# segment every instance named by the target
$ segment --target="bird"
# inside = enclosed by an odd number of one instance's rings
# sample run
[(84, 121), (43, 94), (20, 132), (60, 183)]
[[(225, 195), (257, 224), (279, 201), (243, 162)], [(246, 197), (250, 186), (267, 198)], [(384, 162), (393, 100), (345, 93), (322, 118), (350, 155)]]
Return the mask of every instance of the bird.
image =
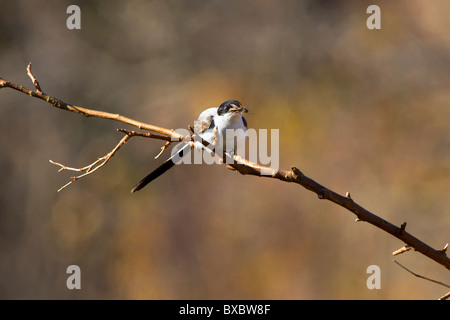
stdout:
[[(245, 139), (247, 131), (247, 122), (242, 113), (246, 113), (249, 111), (237, 100), (227, 100), (218, 107), (209, 108), (201, 112), (194, 124), (194, 133), (198, 135), (203, 140), (213, 145), (215, 152), (221, 152), (226, 151), (231, 155), (235, 153), (240, 140)], [(187, 155), (191, 150), (190, 145), (186, 143), (182, 143), (180, 149), (160, 166), (146, 176), (132, 188), (131, 193), (137, 192), (143, 188), (148, 184), (163, 174), (175, 165), (177, 161)], [(195, 140), (194, 147), (197, 149), (203, 149), (212, 152), (209, 148), (205, 147), (201, 142)], [(233, 130), (237, 133), (227, 138), (227, 130)]]

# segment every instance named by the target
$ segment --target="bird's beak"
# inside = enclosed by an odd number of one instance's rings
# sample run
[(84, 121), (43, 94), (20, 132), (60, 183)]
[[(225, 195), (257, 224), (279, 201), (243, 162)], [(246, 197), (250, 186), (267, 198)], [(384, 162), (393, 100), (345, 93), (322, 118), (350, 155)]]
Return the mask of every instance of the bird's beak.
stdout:
[(233, 106), (230, 110), (231, 112), (236, 113), (247, 113), (248, 111), (245, 107), (241, 106), (237, 106), (233, 104), (231, 105)]

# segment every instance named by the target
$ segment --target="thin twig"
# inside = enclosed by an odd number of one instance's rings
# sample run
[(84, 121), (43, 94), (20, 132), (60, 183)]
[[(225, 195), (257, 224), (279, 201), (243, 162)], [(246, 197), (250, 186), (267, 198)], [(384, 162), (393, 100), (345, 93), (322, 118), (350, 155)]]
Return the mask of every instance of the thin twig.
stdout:
[(155, 159), (158, 159), (163, 153), (166, 149), (166, 148), (170, 146), (171, 142), (172, 141), (167, 141), (165, 145), (161, 147), (161, 151), (155, 156)]
[(149, 132), (137, 132), (132, 130), (124, 129), (117, 129), (117, 131), (121, 132), (129, 136), (138, 136), (142, 137), (149, 138), (171, 142), (172, 140), (170, 136), (162, 135)]
[(406, 245), (401, 248), (397, 250), (392, 253), (394, 256), (397, 255), (401, 254), (408, 251), (412, 249), (409, 245)]
[(37, 92), (43, 93), (41, 89), (40, 85), (34, 76), (31, 71), (31, 62), (30, 62), (27, 67), (27, 74), (31, 79), (35, 87)]
[(90, 109), (65, 103), (64, 101), (46, 94), (42, 92), (36, 78), (31, 71), (31, 62), (27, 68), (27, 73), (36, 87), (37, 84), (36, 90), (31, 90), (22, 86), (0, 78), (0, 89), (7, 87), (16, 90), (33, 97), (41, 99), (51, 104), (56, 108), (81, 114), (87, 117), (96, 117), (118, 121), (124, 123), (146, 130), (166, 135), (172, 138), (173, 141), (182, 141), (184, 137), (180, 134), (171, 129), (164, 128), (135, 120), (118, 114), (114, 114), (107, 112)]
[(439, 284), (448, 288), (450, 288), (450, 285), (445, 284), (445, 283), (428, 278), (419, 274), (415, 273), (412, 271), (408, 269), (397, 261), (395, 260), (393, 260), (394, 262), (407, 271), (413, 275), (419, 278), (421, 278), (435, 283)]
[(448, 292), (444, 295), (437, 300), (446, 300), (450, 298), (450, 291)]
[(118, 131), (119, 131), (126, 134), (130, 136), (138, 136), (147, 138), (151, 138), (163, 140), (167, 141), (165, 145), (161, 147), (161, 150), (155, 158), (156, 160), (161, 155), (172, 142), (172, 138), (167, 136), (147, 132), (145, 133), (138, 132), (125, 129), (118, 129)]
[(104, 156), (98, 159), (89, 165), (81, 168), (76, 168), (68, 167), (60, 163), (49, 160), (49, 162), (55, 165), (60, 166), (59, 172), (66, 170), (80, 172), (84, 172), (83, 174), (76, 176), (72, 177), (70, 181), (59, 189), (58, 188), (58, 192), (60, 192), (71, 184), (80, 179), (94, 172), (105, 165), (115, 154), (119, 150), (121, 146), (125, 144), (127, 140), (133, 137), (129, 135), (125, 135), (120, 141), (114, 148), (114, 149)]
[[(413, 275), (419, 278), (424, 279), (437, 284), (441, 285), (445, 287), (450, 288), (450, 285), (448, 285), (442, 282), (431, 279), (416, 273), (410, 270), (395, 260), (392, 261), (394, 262), (408, 272)], [(443, 300), (444, 300), (448, 298), (449, 297), (448, 295), (450, 292), (448, 293), (440, 298), (438, 299)]]

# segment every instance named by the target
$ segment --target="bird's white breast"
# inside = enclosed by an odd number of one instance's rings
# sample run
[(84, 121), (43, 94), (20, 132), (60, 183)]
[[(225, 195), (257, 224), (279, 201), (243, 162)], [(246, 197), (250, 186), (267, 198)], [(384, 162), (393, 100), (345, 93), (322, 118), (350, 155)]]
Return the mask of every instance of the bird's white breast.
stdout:
[[(198, 134), (201, 138), (211, 143), (215, 140), (216, 146), (216, 150), (223, 150), (229, 152), (236, 150), (238, 142), (245, 140), (247, 128), (244, 124), (242, 115), (239, 113), (228, 113), (221, 115), (217, 115), (217, 108), (209, 108), (202, 112), (197, 119), (197, 123), (202, 122), (210, 122), (212, 117), (214, 123), (214, 127), (208, 129)], [(227, 130), (231, 130), (232, 136), (228, 135), (227, 138)], [(218, 128), (215, 132), (215, 138), (214, 135), (214, 128)]]

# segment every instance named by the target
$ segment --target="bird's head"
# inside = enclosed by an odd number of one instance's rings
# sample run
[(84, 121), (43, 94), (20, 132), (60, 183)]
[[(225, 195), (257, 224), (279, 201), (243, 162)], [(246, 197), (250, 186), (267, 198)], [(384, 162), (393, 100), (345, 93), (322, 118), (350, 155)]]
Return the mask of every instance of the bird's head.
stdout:
[(239, 114), (246, 113), (249, 111), (244, 107), (243, 107), (239, 101), (235, 100), (228, 100), (221, 104), (217, 111), (218, 115), (221, 116), (227, 114), (227, 113), (232, 114)]

